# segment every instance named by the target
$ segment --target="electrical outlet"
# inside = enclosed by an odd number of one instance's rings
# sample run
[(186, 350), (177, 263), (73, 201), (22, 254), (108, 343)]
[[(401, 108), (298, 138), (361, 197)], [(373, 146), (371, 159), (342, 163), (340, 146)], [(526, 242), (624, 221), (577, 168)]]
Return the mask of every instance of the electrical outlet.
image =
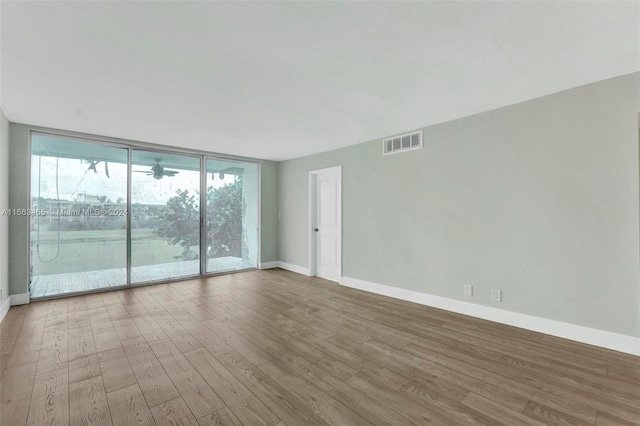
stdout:
[(501, 290), (493, 289), (492, 290), (491, 297), (492, 301), (502, 302), (501, 301)]
[(472, 297), (473, 295), (473, 286), (469, 285), (464, 285), (464, 295), (467, 296)]

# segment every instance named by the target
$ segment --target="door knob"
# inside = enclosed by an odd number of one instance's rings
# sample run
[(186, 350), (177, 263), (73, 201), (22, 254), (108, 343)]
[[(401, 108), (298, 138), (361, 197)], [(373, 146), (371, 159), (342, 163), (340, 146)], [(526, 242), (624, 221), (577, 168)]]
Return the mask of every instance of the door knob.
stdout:
[(317, 232), (320, 230), (317, 228), (315, 228), (314, 231)]

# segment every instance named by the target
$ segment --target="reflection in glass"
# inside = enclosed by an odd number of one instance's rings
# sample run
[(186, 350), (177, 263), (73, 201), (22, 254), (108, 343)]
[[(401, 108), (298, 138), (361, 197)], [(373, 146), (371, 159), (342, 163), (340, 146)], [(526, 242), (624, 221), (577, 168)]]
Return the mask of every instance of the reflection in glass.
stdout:
[(230, 271), (257, 267), (258, 247), (258, 167), (256, 163), (216, 159), (207, 159), (206, 247), (207, 261), (206, 272), (211, 273)]
[(31, 172), (31, 239), (30, 292), (32, 297), (50, 296), (63, 293), (83, 291), (126, 284), (127, 149), (112, 147), (60, 136), (32, 134)]
[[(31, 211), (22, 213), (29, 216), (31, 233), (30, 280), (31, 297), (37, 298), (72, 292), (85, 292), (100, 288), (158, 281), (253, 268), (258, 266), (259, 164), (250, 162), (218, 159), (121, 147), (71, 137), (33, 133), (31, 139)], [(130, 253), (130, 274), (127, 269), (127, 253)], [(201, 170), (203, 159), (207, 169)], [(129, 242), (127, 224), (130, 219)]]
[(170, 279), (200, 274), (200, 158), (196, 157), (139, 150), (134, 150), (132, 154), (131, 203), (131, 283), (137, 283)]

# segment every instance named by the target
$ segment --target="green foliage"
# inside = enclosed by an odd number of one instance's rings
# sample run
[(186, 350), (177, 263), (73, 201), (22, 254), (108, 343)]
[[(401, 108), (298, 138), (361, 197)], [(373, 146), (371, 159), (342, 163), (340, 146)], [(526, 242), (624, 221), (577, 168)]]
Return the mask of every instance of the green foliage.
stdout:
[(199, 215), (198, 200), (195, 195), (189, 195), (189, 190), (178, 190), (177, 195), (168, 200), (165, 212), (165, 220), (160, 223), (156, 231), (157, 235), (167, 240), (170, 244), (174, 245), (179, 244), (183, 249), (182, 256), (184, 260), (191, 260), (198, 259), (198, 252), (190, 248), (198, 245), (199, 235)]
[(216, 189), (209, 187), (207, 191), (207, 208), (208, 252), (208, 257), (218, 257), (227, 256), (242, 257), (242, 181), (238, 178), (235, 182)]
[[(208, 239), (207, 244), (208, 250), (207, 257), (233, 256), (242, 257), (242, 183), (240, 178), (233, 183), (219, 188), (207, 187), (207, 231)], [(179, 245), (183, 248), (182, 259), (187, 260), (198, 259), (200, 233), (199, 228), (199, 198), (198, 194), (190, 195), (188, 191), (178, 190), (176, 195), (167, 202), (164, 219), (160, 222), (156, 231), (157, 235), (165, 239), (172, 245)]]

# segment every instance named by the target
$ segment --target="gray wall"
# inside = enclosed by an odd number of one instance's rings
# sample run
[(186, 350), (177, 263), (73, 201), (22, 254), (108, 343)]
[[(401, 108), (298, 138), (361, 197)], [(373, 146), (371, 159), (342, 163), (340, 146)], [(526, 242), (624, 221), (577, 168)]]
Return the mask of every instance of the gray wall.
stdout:
[[(278, 237), (279, 261), (308, 267), (308, 171), (342, 164), (343, 184), (343, 276), (566, 322), (632, 336), (640, 336), (638, 136), (638, 100), (640, 74), (636, 73), (569, 90), (512, 106), (425, 128), (424, 149), (382, 157), (381, 140), (280, 163), (278, 176), (279, 228)], [(490, 302), (491, 288), (503, 290), (503, 303)], [(462, 297), (463, 284), (474, 285), (474, 298)]]
[[(9, 124), (2, 110), (0, 108), (0, 212), (5, 209), (9, 209)], [(0, 214), (0, 288), (1, 292), (0, 305), (9, 297), (9, 277), (8, 273), (9, 259), (9, 246), (8, 235), (9, 217), (5, 215)]]
[[(29, 197), (28, 193), (29, 171), (28, 162), (30, 154), (29, 149), (29, 134), (31, 130), (58, 132), (54, 130), (21, 124), (10, 123), (9, 128), (10, 163), (9, 174), (9, 205), (13, 208), (29, 208)], [(261, 240), (261, 262), (268, 262), (277, 260), (277, 163), (269, 161), (261, 161), (261, 227), (262, 231)], [(29, 238), (28, 221), (25, 217), (11, 216), (9, 222), (9, 244), (12, 249), (9, 254), (9, 270), (10, 294), (19, 294), (28, 292), (29, 250)], [(136, 143), (146, 147), (153, 145), (103, 137), (99, 139), (115, 142)], [(73, 132), (64, 132), (69, 135)]]
[[(29, 164), (28, 127), (9, 123), (9, 157), (10, 161), (9, 176), (9, 204), (12, 209), (26, 209), (30, 207), (28, 191), (29, 173)], [(12, 248), (9, 253), (9, 290), (11, 295), (20, 294), (28, 292), (29, 252), (29, 237), (28, 218), (24, 216), (10, 216), (9, 221), (9, 246)]]
[(277, 243), (278, 233), (277, 204), (277, 187), (278, 173), (277, 175), (278, 164), (271, 161), (261, 161), (261, 263), (272, 262), (278, 260), (278, 250)]

